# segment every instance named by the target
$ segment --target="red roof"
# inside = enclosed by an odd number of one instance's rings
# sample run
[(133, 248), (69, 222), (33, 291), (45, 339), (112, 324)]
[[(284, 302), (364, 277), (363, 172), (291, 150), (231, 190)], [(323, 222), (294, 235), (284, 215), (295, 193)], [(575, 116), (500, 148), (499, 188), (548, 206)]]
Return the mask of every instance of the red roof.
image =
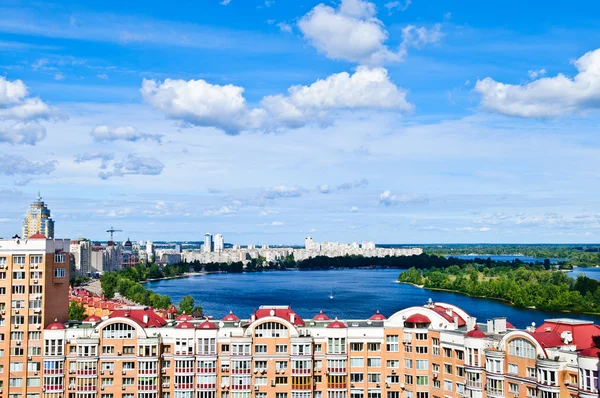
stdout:
[(204, 322), (196, 327), (199, 329), (218, 329), (218, 327), (213, 323), (207, 320), (207, 321)]
[(545, 332), (537, 332), (529, 333), (544, 349), (547, 348), (560, 346), (564, 345), (563, 341), (558, 333), (550, 331)]
[(50, 324), (44, 329), (49, 330), (62, 330), (66, 329), (66, 326), (63, 324), (58, 322), (56, 318), (53, 323)]
[(431, 323), (430, 319), (426, 316), (422, 314), (417, 313), (410, 316), (405, 320), (405, 322), (410, 323)]
[(228, 315), (227, 315), (221, 320), (226, 321), (239, 321), (239, 318), (230, 311)]
[(326, 327), (327, 328), (347, 328), (345, 324), (337, 319), (337, 317), (336, 317), (334, 322), (329, 323)]
[(600, 357), (600, 348), (594, 347), (590, 347), (583, 350), (578, 354), (581, 356), (588, 357), (592, 357), (596, 358)]
[(101, 317), (94, 315), (92, 315), (88, 317), (83, 321), (86, 322), (99, 322), (101, 321)]
[(377, 312), (368, 319), (373, 320), (386, 320), (386, 317), (379, 312), (379, 310), (377, 310)]
[(436, 305), (432, 308), (429, 308), (432, 310), (439, 314), (439, 315), (443, 317), (449, 322), (453, 323), (455, 321), (454, 320), (455, 315), (458, 319), (458, 326), (462, 326), (466, 325), (466, 321), (457, 313), (453, 311), (449, 315), (446, 308), (441, 306)]
[(305, 324), (302, 318), (297, 314), (289, 307), (263, 307), (254, 312), (257, 320), (266, 317), (273, 316), (278, 317), (284, 319), (289, 322), (296, 326), (304, 326)]
[[(600, 326), (596, 325), (591, 322), (562, 322), (559, 320), (548, 320), (536, 329), (536, 333), (551, 331), (557, 334), (560, 339), (563, 332), (571, 332), (572, 336), (572, 342), (568, 343), (576, 345), (576, 349), (579, 350), (587, 348), (593, 345), (592, 337), (596, 335), (600, 335)], [(560, 345), (565, 344), (563, 341)]]
[(506, 321), (506, 327), (509, 329), (515, 329), (515, 328), (510, 322)]
[(177, 313), (177, 309), (176, 307), (172, 305), (167, 311), (169, 313)]
[(30, 236), (29, 235), (29, 239), (46, 239), (46, 236), (42, 234), (38, 233), (37, 233), (35, 234), (34, 234)]
[(178, 321), (189, 321), (193, 320), (193, 317), (190, 315), (188, 315), (184, 313), (183, 314), (178, 316), (175, 320)]
[(474, 329), (470, 331), (465, 334), (465, 337), (476, 338), (484, 338), (486, 337), (485, 333), (484, 333), (480, 330), (479, 329), (478, 325), (475, 325)]
[(331, 319), (325, 314), (324, 314), (322, 310), (314, 317), (313, 316), (313, 320), (318, 321), (326, 321)]
[(178, 329), (194, 329), (195, 327), (192, 323), (185, 321), (179, 324), (174, 328)]
[[(108, 316), (111, 318), (125, 318), (132, 319), (143, 327), (160, 327), (165, 326), (167, 322), (157, 314), (153, 311), (146, 307), (141, 308), (128, 308), (116, 309)], [(148, 316), (147, 317), (145, 322), (144, 316)]]

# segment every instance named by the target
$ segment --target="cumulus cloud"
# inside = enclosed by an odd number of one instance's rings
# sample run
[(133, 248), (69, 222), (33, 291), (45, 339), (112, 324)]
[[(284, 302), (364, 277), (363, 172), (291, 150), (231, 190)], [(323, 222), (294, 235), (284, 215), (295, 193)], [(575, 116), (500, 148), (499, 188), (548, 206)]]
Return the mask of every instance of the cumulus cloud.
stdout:
[(363, 179), (352, 182), (344, 183), (337, 186), (338, 191), (339, 190), (347, 190), (359, 188), (363, 188), (367, 187), (369, 183), (368, 180), (363, 178)]
[(261, 216), (263, 216), (274, 215), (279, 214), (279, 211), (272, 209), (264, 209), (259, 212), (260, 217)]
[(36, 161), (31, 161), (24, 157), (12, 154), (8, 154), (0, 153), (0, 175), (10, 176), (25, 175), (47, 175), (54, 171), (57, 163), (55, 160), (35, 162)]
[(530, 70), (529, 69), (528, 74), (531, 79), (536, 79), (536, 78), (544, 76), (546, 74), (546, 70), (545, 69), (541, 69), (539, 70)]
[(304, 193), (304, 189), (297, 186), (293, 186), (282, 185), (276, 186), (271, 188), (266, 191), (265, 196), (268, 199), (288, 198), (299, 197)]
[(110, 161), (114, 160), (114, 156), (112, 153), (100, 151), (95, 152), (89, 152), (77, 155), (75, 161), (77, 163), (82, 163), (91, 161), (96, 160), (100, 160), (101, 164), (100, 168), (105, 170), (108, 166)]
[(226, 6), (226, 5), (230, 4), (232, 0), (223, 0), (218, 4), (222, 5)]
[[(332, 59), (341, 59), (364, 64), (379, 64), (389, 62), (398, 62), (404, 59), (408, 48), (417, 44), (423, 44), (435, 42), (441, 38), (440, 25), (436, 25), (432, 30), (422, 27), (409, 26), (402, 31), (402, 42), (398, 49), (392, 50), (386, 44), (388, 37), (388, 33), (383, 22), (376, 18), (376, 5), (366, 0), (342, 0), (336, 9), (323, 3), (316, 6), (298, 22), (298, 26), (306, 39), (320, 52)], [(395, 2), (388, 3), (395, 7)]]
[(291, 33), (292, 31), (292, 26), (285, 22), (279, 22), (278, 24), (277, 22), (277, 26), (282, 32)]
[(392, 1), (384, 4), (384, 7), (388, 9), (390, 15), (395, 11), (404, 11), (412, 4), (412, 0), (405, 0), (404, 2), (398, 1)]
[(527, 118), (552, 118), (585, 111), (600, 109), (600, 48), (587, 53), (573, 62), (578, 72), (573, 78), (560, 74), (554, 77), (543, 77), (524, 85), (507, 84), (496, 81), (489, 77), (477, 81), (474, 90), (481, 94), (481, 106), (490, 111), (506, 115)]
[(360, 209), (356, 206), (354, 206), (350, 208), (350, 212), (355, 213), (357, 213), (359, 210)]
[(205, 211), (204, 214), (206, 216), (221, 216), (232, 215), (236, 213), (237, 209), (231, 207), (225, 206), (222, 207), (217, 209), (210, 209)]
[(322, 184), (317, 186), (317, 190), (319, 193), (326, 194), (331, 193), (331, 189), (330, 189), (329, 185), (325, 184)]
[(161, 174), (164, 168), (164, 164), (154, 157), (146, 157), (131, 153), (127, 157), (112, 164), (113, 170), (108, 172), (101, 172), (98, 176), (102, 179), (108, 179), (112, 177), (122, 177), (128, 175), (157, 175)]
[(407, 194), (397, 195), (388, 190), (381, 193), (379, 201), (382, 205), (387, 206), (391, 206), (397, 204), (419, 204), (428, 203), (429, 199), (425, 196), (414, 194)]
[(144, 80), (141, 91), (145, 100), (156, 108), (164, 112), (167, 116), (193, 125), (204, 126), (211, 126), (221, 129), (227, 133), (234, 134), (242, 130), (275, 130), (281, 128), (298, 128), (312, 122), (323, 122), (330, 111), (339, 110), (364, 109), (394, 111), (404, 113), (411, 112), (414, 106), (406, 100), (407, 92), (390, 81), (386, 68), (359, 66), (353, 74), (345, 72), (331, 75), (308, 86), (297, 85), (289, 88), (287, 94), (267, 96), (261, 100), (259, 108), (250, 109), (243, 95), (244, 88), (231, 85), (222, 86), (211, 84), (203, 80), (166, 80), (162, 83), (151, 80)]
[(45, 138), (46, 134), (46, 128), (38, 123), (40, 120), (48, 120), (58, 116), (57, 110), (49, 106), (37, 97), (29, 98), (29, 93), (27, 87), (21, 80), (10, 81), (0, 75), (0, 142), (34, 145)]
[(43, 125), (33, 122), (26, 123), (18, 122), (17, 123), (4, 125), (0, 123), (0, 143), (21, 144), (35, 145), (38, 142), (44, 139), (46, 135), (46, 130)]
[(100, 142), (107, 142), (121, 140), (134, 142), (142, 140), (153, 140), (160, 143), (162, 136), (157, 134), (144, 133), (132, 126), (125, 126), (111, 127), (104, 125), (98, 126), (93, 129), (90, 134), (95, 141)]
[(280, 221), (273, 221), (271, 224), (271, 226), (277, 227), (284, 226), (285, 224), (284, 222)]
[(105, 73), (101, 73), (97, 75), (97, 79), (98, 78), (102, 80), (109, 80), (109, 78), (107, 74)]

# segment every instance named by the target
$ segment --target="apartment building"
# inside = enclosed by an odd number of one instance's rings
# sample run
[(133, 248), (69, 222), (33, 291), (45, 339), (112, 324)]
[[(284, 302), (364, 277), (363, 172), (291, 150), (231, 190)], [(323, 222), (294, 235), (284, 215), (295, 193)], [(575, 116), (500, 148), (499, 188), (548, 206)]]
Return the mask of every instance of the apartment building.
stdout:
[(69, 277), (69, 253), (70, 241), (49, 239), (39, 233), (23, 239), (19, 238), (0, 240), (0, 397), (10, 397), (39, 398), (42, 394), (42, 358), (44, 341), (43, 337), (44, 327), (54, 322), (66, 322), (68, 315)]
[(121, 307), (106, 317), (91, 316), (85, 322), (65, 324), (58, 322), (48, 325), (43, 334), (43, 396), (50, 398), (338, 398), (439, 398), (450, 397), (569, 398), (598, 396), (598, 372), (600, 350), (592, 345), (592, 337), (600, 334), (600, 328), (592, 323), (565, 319), (548, 320), (536, 329), (517, 330), (504, 318), (497, 318), (481, 324), (463, 310), (448, 304), (429, 302), (423, 306), (404, 309), (387, 318), (378, 313), (364, 320), (333, 320), (322, 312), (305, 321), (288, 306), (263, 306), (246, 319), (240, 319), (232, 313), (217, 321), (195, 319), (186, 314), (171, 321), (164, 320), (148, 307)]

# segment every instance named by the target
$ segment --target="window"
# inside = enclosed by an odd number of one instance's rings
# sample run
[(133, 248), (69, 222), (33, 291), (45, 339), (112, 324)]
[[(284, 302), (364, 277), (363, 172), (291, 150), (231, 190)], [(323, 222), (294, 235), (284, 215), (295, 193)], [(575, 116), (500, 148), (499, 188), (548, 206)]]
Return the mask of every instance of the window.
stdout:
[(448, 380), (444, 380), (444, 389), (447, 391), (452, 391), (453, 389), (453, 385), (452, 381)]
[(224, 353), (228, 353), (230, 349), (230, 348), (229, 344), (222, 344), (221, 347), (221, 352)]
[(381, 351), (381, 343), (368, 343), (367, 346), (368, 351), (372, 352), (376, 352)]
[(278, 370), (287, 370), (288, 366), (288, 362), (286, 361), (276, 361), (275, 366), (277, 371)]
[(509, 355), (512, 355), (523, 358), (535, 359), (536, 354), (536, 350), (534, 345), (528, 341), (521, 338), (511, 340), (508, 344), (509, 348)]
[(516, 364), (509, 363), (508, 366), (508, 373), (513, 374), (518, 374), (518, 365)]
[(492, 359), (487, 357), (486, 362), (486, 371), (493, 373), (501, 373), (502, 369), (501, 362), (501, 360)]
[(262, 371), (267, 369), (268, 363), (267, 361), (257, 361), (259, 360), (255, 361), (255, 369), (258, 369), (258, 371)]
[(328, 338), (328, 344), (327, 353), (332, 354), (345, 354), (346, 352), (346, 339), (344, 338)]
[(372, 357), (374, 358), (368, 358), (367, 361), (367, 366), (370, 367), (381, 367), (381, 358), (377, 357)]
[(429, 384), (428, 380), (428, 376), (416, 376), (416, 381), (418, 386), (428, 386)]
[(24, 280), (25, 278), (25, 272), (23, 271), (13, 271), (13, 280)]
[(404, 345), (405, 351), (405, 353), (412, 353), (412, 345), (410, 344), (406, 344)]
[(391, 335), (386, 337), (386, 350), (389, 352), (398, 352), (399, 350), (399, 343), (398, 336), (396, 335)]
[(381, 374), (379, 373), (368, 373), (368, 382), (371, 383), (380, 383), (381, 381)]
[(387, 360), (386, 363), (386, 367), (389, 368), (398, 368), (399, 366), (399, 360)]
[(362, 383), (364, 380), (364, 374), (362, 373), (351, 373), (350, 375), (350, 379), (351, 383)]
[(65, 261), (65, 257), (64, 253), (55, 253), (55, 263), (64, 263)]
[(350, 392), (350, 398), (364, 398), (364, 394), (363, 390), (357, 389), (352, 389)]
[(25, 256), (23, 255), (17, 255), (13, 256), (13, 265), (25, 265)]
[(440, 349), (439, 344), (440, 346), (440, 342), (439, 338), (432, 338), (432, 354), (435, 356), (439, 356), (440, 354)]
[(444, 348), (443, 351), (444, 349), (444, 356), (448, 358), (452, 358), (452, 349), (448, 348)]
[(292, 355), (310, 355), (311, 353), (311, 345), (309, 344), (293, 344), (292, 347)]
[(287, 385), (288, 378), (286, 377), (276, 377), (275, 380), (275, 384), (278, 385)]
[(428, 360), (416, 360), (416, 369), (419, 370), (428, 370)]
[(29, 293), (32, 294), (42, 294), (42, 286), (40, 285), (30, 285), (29, 288)]
[(39, 255), (30, 255), (30, 265), (38, 265), (42, 264), (43, 260), (43, 256)]
[(54, 277), (57, 278), (64, 278), (66, 275), (66, 269), (64, 268), (55, 268), (54, 271)]
[(359, 352), (363, 351), (364, 347), (364, 344), (362, 343), (350, 343), (350, 350), (354, 352)]
[(449, 375), (452, 374), (452, 364), (444, 364), (444, 373), (449, 374)]
[(418, 354), (427, 354), (428, 352), (428, 347), (426, 346), (418, 346), (415, 348), (415, 352)]
[(214, 338), (199, 338), (198, 341), (198, 346), (197, 351), (198, 355), (212, 355), (216, 354), (216, 339)]
[(260, 337), (271, 338), (287, 338), (289, 335), (288, 328), (284, 325), (280, 323), (276, 322), (265, 322), (255, 327), (255, 337), (262, 338)]
[(362, 357), (351, 357), (350, 362), (350, 366), (353, 368), (360, 368), (364, 367), (364, 358)]
[(64, 355), (63, 339), (47, 339), (45, 340), (44, 351), (44, 355), (49, 356), (55, 355), (56, 356), (60, 356)]
[(288, 351), (288, 346), (286, 345), (276, 345), (276, 353), (287, 353)]
[(536, 372), (535, 368), (529, 367), (527, 367), (527, 377), (534, 378), (536, 377)]
[(15, 294), (25, 294), (25, 292), (26, 290), (24, 285), (13, 285), (12, 288), (12, 293)]
[(509, 383), (509, 392), (513, 394), (518, 394), (519, 392), (519, 385), (515, 383)]
[(412, 369), (412, 359), (406, 358), (404, 360), (404, 367), (407, 369)]
[(501, 380), (493, 379), (489, 379), (488, 377), (486, 385), (488, 394), (500, 395), (504, 395), (503, 386), (503, 381)]
[(405, 374), (405, 384), (410, 385), (414, 384), (413, 383), (413, 376), (411, 375)]
[(460, 350), (455, 350), (455, 355), (458, 360), (464, 360), (464, 351)]
[(428, 336), (427, 333), (415, 333), (415, 339), (418, 340), (427, 340)]
[(103, 328), (102, 332), (103, 338), (108, 339), (131, 339), (135, 337), (135, 328), (127, 324), (121, 323), (113, 323)]

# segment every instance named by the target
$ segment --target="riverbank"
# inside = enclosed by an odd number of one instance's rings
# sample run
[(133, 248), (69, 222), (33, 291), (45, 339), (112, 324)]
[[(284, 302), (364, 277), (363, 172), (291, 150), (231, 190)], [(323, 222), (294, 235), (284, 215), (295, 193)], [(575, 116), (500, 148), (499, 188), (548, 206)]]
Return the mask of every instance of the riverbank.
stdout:
[(161, 281), (166, 280), (177, 279), (186, 278), (205, 275), (213, 273), (219, 273), (219, 271), (215, 272), (210, 272), (200, 271), (202, 272), (197, 272), (185, 273), (181, 275), (172, 276), (168, 277), (156, 278), (149, 278), (145, 280), (139, 282), (139, 283), (144, 284), (144, 283)]

